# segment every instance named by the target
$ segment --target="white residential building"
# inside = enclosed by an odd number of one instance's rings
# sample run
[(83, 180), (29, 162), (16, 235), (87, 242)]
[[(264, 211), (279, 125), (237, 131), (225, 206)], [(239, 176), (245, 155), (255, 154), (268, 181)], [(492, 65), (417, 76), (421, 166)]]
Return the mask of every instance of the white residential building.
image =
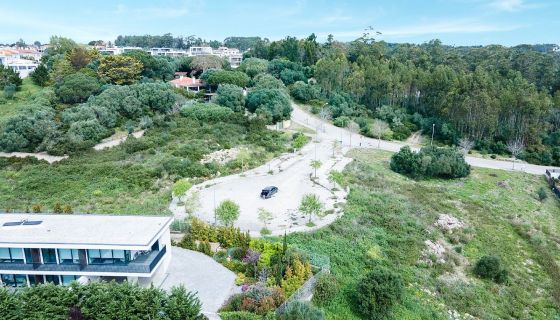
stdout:
[(107, 48), (102, 48), (98, 50), (101, 54), (108, 55), (118, 55), (132, 51), (137, 50), (143, 50), (143, 48), (139, 47), (105, 47)]
[(190, 47), (188, 50), (188, 55), (190, 56), (209, 55), (214, 55), (212, 47)]
[(161, 283), (171, 259), (170, 225), (173, 217), (151, 216), (85, 215), (15, 214), (0, 214), (0, 285), (14, 287), (50, 282), (65, 285), (75, 280), (84, 283), (97, 280), (110, 280), (135, 282), (143, 286)]
[(188, 52), (185, 50), (176, 49), (170, 48), (151, 48), (148, 52), (153, 56), (165, 56), (176, 57), (187, 56)]
[(26, 78), (31, 72), (35, 70), (39, 63), (42, 53), (32, 49), (20, 48), (0, 48), (0, 64), (5, 66), (11, 68), (20, 75), (21, 78)]

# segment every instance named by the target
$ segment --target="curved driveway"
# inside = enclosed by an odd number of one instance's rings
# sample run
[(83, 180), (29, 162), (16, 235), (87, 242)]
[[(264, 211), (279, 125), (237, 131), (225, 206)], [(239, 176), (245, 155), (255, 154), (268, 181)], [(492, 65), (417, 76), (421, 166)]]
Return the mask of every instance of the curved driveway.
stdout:
[[(337, 127), (318, 118), (308, 113), (298, 106), (293, 104), (294, 110), (292, 113), (292, 120), (308, 124), (310, 126), (324, 129), (323, 134), (333, 139), (337, 139), (347, 145), (352, 144), (352, 147), (377, 148), (384, 150), (395, 152), (399, 151), (399, 149), (407, 144), (403, 143), (381, 140), (380, 142), (376, 139), (365, 137), (358, 134), (352, 134), (346, 129)], [(467, 155), (466, 160), (472, 166), (477, 167), (515, 171), (520, 171), (532, 174), (544, 174), (546, 169), (556, 168), (552, 167), (529, 164), (521, 162), (516, 162), (514, 169), (512, 162), (475, 157)], [(414, 151), (419, 148), (411, 147)]]

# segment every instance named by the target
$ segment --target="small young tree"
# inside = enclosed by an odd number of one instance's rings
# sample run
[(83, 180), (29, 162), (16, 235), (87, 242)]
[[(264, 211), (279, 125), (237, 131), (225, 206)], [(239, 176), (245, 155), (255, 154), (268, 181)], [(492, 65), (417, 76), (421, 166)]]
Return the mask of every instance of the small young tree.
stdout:
[(524, 148), (524, 144), (522, 140), (520, 139), (516, 139), (509, 142), (508, 142), (506, 146), (508, 150), (511, 154), (513, 158), (512, 163), (512, 169), (515, 169), (515, 162), (520, 154), (523, 152)]
[(332, 113), (328, 107), (322, 107), (319, 113), (319, 117), (323, 120), (322, 127), (323, 132), (325, 131), (324, 126), (325, 126), (324, 122), (329, 122), (332, 118)]
[(173, 287), (169, 295), (165, 304), (165, 315), (170, 319), (199, 319), (202, 306), (196, 294), (187, 291), (184, 286), (180, 285), (179, 287)]
[(216, 219), (222, 224), (226, 226), (233, 226), (234, 222), (238, 219), (240, 214), (240, 210), (239, 205), (231, 200), (227, 199), (227, 200), (222, 201), (216, 209)]
[(299, 210), (303, 213), (308, 215), (309, 217), (309, 223), (311, 223), (311, 219), (313, 215), (321, 215), (321, 214), (323, 210), (323, 205), (319, 198), (316, 194), (305, 194), (302, 198), (299, 208)]
[(238, 155), (237, 154), (237, 159), (241, 161), (241, 168), (243, 174), (245, 167), (246, 163), (250, 160), (250, 153), (248, 149), (244, 147), (240, 149)]
[(351, 148), (352, 146), (352, 135), (360, 132), (360, 127), (356, 122), (352, 121), (350, 123), (349, 121), (347, 128), (349, 131), (349, 138), (350, 136), (349, 144)]
[(335, 155), (335, 154), (339, 147), (340, 142), (337, 140), (333, 140), (332, 143), (332, 156), (334, 159)]
[(544, 187), (540, 187), (537, 192), (537, 195), (540, 202), (541, 200), (541, 202), (547, 199), (548, 195), (546, 189)]
[(295, 134), (294, 135), (294, 139), (293, 137), (292, 145), (295, 150), (300, 150), (307, 142), (307, 138), (303, 133), (299, 132)]
[(366, 275), (359, 283), (356, 291), (357, 305), (358, 310), (368, 319), (385, 319), (389, 314), (394, 304), (400, 301), (404, 292), (404, 285), (401, 276), (383, 267), (377, 267)]
[(267, 229), (267, 225), (269, 221), (273, 219), (273, 213), (263, 208), (258, 208), (258, 218), (264, 225), (264, 229)]
[(373, 124), (372, 127), (372, 133), (378, 140), (378, 145), (377, 147), (379, 150), (380, 146), (381, 136), (387, 131), (389, 130), (389, 127), (387, 123), (381, 120), (376, 119)]
[(319, 160), (312, 160), (310, 165), (314, 169), (314, 173), (315, 179), (317, 176), (317, 170), (322, 166), (322, 162)]
[(466, 138), (461, 138), (459, 141), (459, 146), (465, 155), (474, 147), (474, 141), (470, 140), (471, 139), (464, 137)]
[(181, 202), (183, 202), (183, 196), (184, 198), (186, 192), (192, 187), (192, 184), (186, 179), (182, 179), (175, 182), (172, 188), (172, 192), (175, 197), (178, 197)]
[(498, 257), (494, 256), (482, 256), (476, 263), (473, 271), (478, 277), (495, 281), (497, 283), (503, 283), (507, 281), (508, 275), (507, 271), (501, 265), (501, 261)]

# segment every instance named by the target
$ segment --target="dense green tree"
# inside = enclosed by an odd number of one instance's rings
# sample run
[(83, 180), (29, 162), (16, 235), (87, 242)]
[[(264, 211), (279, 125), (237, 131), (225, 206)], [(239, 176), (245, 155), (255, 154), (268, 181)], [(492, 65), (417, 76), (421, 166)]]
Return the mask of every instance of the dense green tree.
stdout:
[(261, 73), (263, 74), (259, 74), (252, 80), (254, 88), (257, 89), (278, 89), (283, 90), (286, 88), (285, 87), (284, 83), (280, 80), (269, 74), (267, 74)]
[(137, 81), (139, 78), (143, 68), (142, 63), (134, 58), (121, 55), (114, 56), (107, 56), (102, 58), (99, 65), (98, 70), (100, 77), (112, 83), (120, 85), (127, 84), (131, 84)]
[(221, 202), (215, 210), (215, 214), (218, 221), (225, 226), (232, 226), (239, 217), (240, 213), (239, 205), (232, 201), (228, 199)]
[(284, 91), (277, 89), (257, 89), (249, 93), (247, 99), (247, 109), (251, 112), (256, 113), (265, 119), (270, 123), (274, 123), (280, 121), (289, 119), (292, 109), (290, 100), (288, 96)]
[(101, 85), (97, 79), (78, 72), (79, 73), (71, 74), (63, 78), (61, 82), (56, 84), (55, 88), (55, 92), (62, 102), (67, 103), (77, 103), (85, 101), (90, 96), (99, 92), (101, 88)]
[(40, 86), (45, 86), (48, 84), (49, 78), (48, 70), (43, 62), (30, 74), (30, 76), (34, 83)]
[(242, 88), (238, 86), (231, 84), (220, 84), (217, 91), (217, 95), (214, 101), (218, 104), (229, 108), (236, 112), (243, 112), (245, 109), (245, 97)]
[(3, 88), (9, 85), (15, 85), (16, 89), (16, 90), (21, 86), (22, 82), (21, 77), (20, 79), (19, 74), (9, 67), (4, 67), (1, 63), (0, 66), (0, 89), (5, 89)]
[(71, 39), (59, 36), (52, 36), (49, 42), (49, 46), (46, 51), (46, 54), (49, 56), (60, 54), (64, 55), (68, 53), (72, 52), (72, 50), (78, 47), (77, 43)]
[(290, 93), (293, 98), (299, 101), (306, 102), (315, 99), (319, 98), (319, 88), (308, 84), (302, 81), (296, 81), (290, 88)]
[(202, 74), (201, 79), (211, 86), (217, 86), (221, 84), (230, 84), (235, 85), (241, 87), (245, 87), (248, 85), (250, 78), (244, 73), (239, 71), (217, 70), (208, 70)]
[(268, 66), (268, 61), (264, 59), (254, 58), (248, 58), (243, 60), (238, 69), (244, 72), (252, 78), (259, 74), (267, 72)]
[(174, 76), (174, 71), (175, 67), (166, 57), (152, 56), (148, 52), (141, 50), (132, 50), (122, 55), (131, 57), (141, 62), (143, 67), (141, 75), (146, 78), (157, 79), (165, 81), (173, 80)]

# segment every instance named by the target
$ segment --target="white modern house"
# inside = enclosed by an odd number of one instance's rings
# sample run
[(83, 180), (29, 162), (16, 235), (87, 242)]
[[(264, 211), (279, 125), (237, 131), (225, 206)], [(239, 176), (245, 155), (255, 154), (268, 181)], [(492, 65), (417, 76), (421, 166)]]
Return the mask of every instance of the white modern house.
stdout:
[(33, 49), (21, 48), (0, 48), (0, 64), (10, 68), (17, 72), (21, 78), (26, 78), (30, 73), (36, 69), (39, 64), (39, 61), (42, 55), (43, 54)]
[(205, 47), (197, 47), (193, 46), (188, 49), (188, 54), (189, 56), (208, 55), (214, 55), (212, 47), (207, 46)]
[(173, 217), (163, 216), (72, 215), (40, 214), (0, 214), (0, 285), (14, 287), (49, 282), (66, 285), (75, 280), (84, 283), (97, 280), (131, 281), (142, 286), (158, 285), (163, 279), (171, 259), (170, 225)]
[(187, 56), (188, 52), (185, 50), (176, 49), (172, 48), (151, 48), (148, 52), (153, 56), (163, 56), (176, 57)]

